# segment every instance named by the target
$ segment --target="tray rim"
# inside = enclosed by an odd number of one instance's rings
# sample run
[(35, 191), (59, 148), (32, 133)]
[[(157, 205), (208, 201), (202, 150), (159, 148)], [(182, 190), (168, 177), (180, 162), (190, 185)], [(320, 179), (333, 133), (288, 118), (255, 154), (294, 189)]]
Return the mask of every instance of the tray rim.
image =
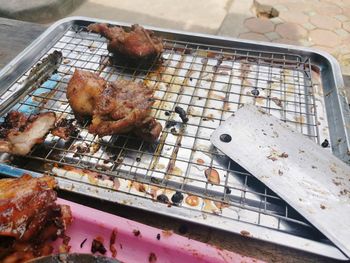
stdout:
[[(335, 90), (341, 113), (342, 122), (344, 123), (344, 128), (348, 149), (350, 149), (350, 141), (349, 137), (350, 133), (350, 109), (347, 109), (343, 106), (348, 105), (346, 95), (342, 92), (344, 89), (344, 84), (339, 64), (335, 58), (326, 52), (312, 48), (301, 47), (292, 45), (278, 44), (267, 42), (247, 40), (244, 40), (236, 38), (219, 36), (201, 33), (197, 33), (143, 25), (147, 29), (186, 36), (204, 38), (215, 40), (231, 41), (232, 43), (249, 44), (262, 48), (272, 47), (282, 49), (286, 52), (297, 54), (299, 52), (309, 52), (320, 57), (328, 62), (332, 70), (332, 74), (335, 86)], [(30, 55), (33, 48), (47, 37), (51, 33), (56, 29), (60, 27), (64, 27), (65, 24), (79, 21), (90, 22), (97, 22), (113, 24), (124, 26), (130, 26), (132, 23), (92, 18), (79, 16), (74, 16), (59, 20), (49, 27), (41, 34), (28, 46), (7, 64), (0, 72), (0, 83), (2, 82), (7, 73), (12, 71), (18, 67), (18, 63), (26, 56)], [(339, 259), (344, 260), (348, 259), (335, 247), (315, 241), (292, 235), (288, 233), (282, 233), (282, 239), (285, 234), (288, 236), (299, 238), (302, 240), (308, 240), (316, 245), (313, 249), (303, 247), (301, 244), (287, 245), (289, 244), (282, 244), (283, 246), (298, 249), (312, 253)], [(0, 164), (0, 172), (14, 177), (14, 171), (11, 173), (3, 169), (3, 164)], [(327, 255), (327, 252), (319, 251), (321, 249), (316, 247), (319, 246), (323, 247), (323, 249), (329, 248), (333, 255)], [(48, 48), (41, 51), (37, 56), (37, 58), (47, 53), (48, 49), (52, 47), (48, 44)], [(180, 213), (177, 215), (171, 215), (181, 219), (192, 220)], [(33, 171), (32, 171), (11, 167), (15, 170), (33, 174)], [(272, 239), (266, 238), (257, 238), (268, 242), (277, 243)], [(28, 70), (36, 61), (35, 61), (24, 70)], [(280, 232), (273, 229), (269, 229), (269, 232)], [(139, 209), (142, 207), (135, 205), (130, 205)], [(99, 198), (108, 200), (107, 197), (99, 197)], [(238, 222), (242, 224), (250, 225), (248, 223)], [(19, 76), (25, 72), (19, 72)], [(165, 214), (165, 210), (159, 212)], [(271, 52), (272, 51), (260, 50), (261, 51)], [(259, 228), (263, 228), (259, 226), (254, 226)], [(8, 82), (8, 86), (12, 84)], [(50, 40), (54, 41), (56, 38)], [(198, 223), (203, 224), (205, 223), (195, 222)]]

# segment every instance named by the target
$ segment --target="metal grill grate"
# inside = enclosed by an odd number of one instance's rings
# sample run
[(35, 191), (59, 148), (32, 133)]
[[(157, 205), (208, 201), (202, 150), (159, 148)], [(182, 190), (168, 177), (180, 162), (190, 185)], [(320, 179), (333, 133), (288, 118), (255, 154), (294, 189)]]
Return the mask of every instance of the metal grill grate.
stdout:
[[(65, 95), (67, 84), (75, 68), (92, 71), (109, 81), (125, 78), (144, 82), (149, 86), (154, 88), (156, 101), (151, 112), (164, 128), (157, 144), (146, 143), (130, 134), (100, 137), (87, 133), (87, 122), (79, 127), (79, 133), (64, 141), (49, 134), (44, 143), (34, 148), (26, 157), (16, 158), (13, 163), (42, 173), (50, 168), (55, 175), (101, 187), (114, 189), (144, 198), (155, 199), (158, 194), (165, 194), (170, 199), (176, 191), (182, 192), (185, 198), (179, 206), (185, 210), (197, 210), (233, 220), (254, 224), (318, 240), (321, 235), (283, 201), (247, 172), (212, 147), (209, 140), (211, 133), (243, 103), (253, 103), (260, 106), (309, 137), (319, 143), (329, 137), (321, 89), (316, 91), (310, 60), (300, 56), (281, 53), (262, 52), (164, 39), (165, 49), (161, 68), (154, 65), (151, 70), (109, 64), (106, 40), (93, 33), (87, 32), (84, 27), (76, 27), (68, 30), (49, 52), (59, 49), (63, 54), (64, 60), (57, 73), (39, 87), (28, 92), (12, 109), (33, 113), (40, 111), (54, 111), (60, 118), (74, 118)], [(8, 98), (13, 92), (21, 87), (21, 81), (29, 74), (27, 73), (10, 88), (0, 99), (0, 103)], [(187, 113), (190, 120), (184, 125), (174, 110), (175, 106), (181, 106)], [(220, 182), (216, 184), (209, 183), (204, 172), (215, 171), (219, 174)]]

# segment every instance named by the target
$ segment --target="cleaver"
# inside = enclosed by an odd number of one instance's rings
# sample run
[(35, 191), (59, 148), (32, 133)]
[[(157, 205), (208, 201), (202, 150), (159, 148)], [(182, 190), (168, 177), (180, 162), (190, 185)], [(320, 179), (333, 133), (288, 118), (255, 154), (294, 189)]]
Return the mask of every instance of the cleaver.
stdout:
[(213, 145), (257, 178), (295, 209), (337, 246), (346, 256), (350, 258), (350, 167), (336, 157), (327, 149), (323, 148), (304, 135), (294, 130), (285, 123), (254, 105), (246, 104), (238, 110), (213, 132), (211, 139)]

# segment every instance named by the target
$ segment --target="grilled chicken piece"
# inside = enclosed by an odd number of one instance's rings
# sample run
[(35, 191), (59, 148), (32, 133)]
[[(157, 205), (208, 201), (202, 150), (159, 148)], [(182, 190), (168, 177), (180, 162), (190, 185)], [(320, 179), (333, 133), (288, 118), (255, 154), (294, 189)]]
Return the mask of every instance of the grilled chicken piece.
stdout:
[(14, 179), (4, 179), (0, 180), (0, 258), (1, 262), (22, 262), (37, 256), (46, 255), (52, 252), (52, 248), (44, 242), (51, 240), (63, 235), (66, 228), (71, 224), (72, 218), (71, 212), (68, 206), (57, 205), (55, 202), (56, 198), (56, 193), (53, 189), (56, 185), (54, 178), (46, 175), (39, 178), (34, 178), (26, 174), (21, 177)]
[(125, 80), (120, 80), (109, 84), (105, 90), (100, 95), (97, 99), (97, 104), (94, 110), (93, 115), (92, 124), (89, 128), (89, 132), (104, 136), (105, 135), (117, 133), (123, 133), (128, 132), (134, 128), (141, 125), (143, 120), (149, 115), (150, 108), (153, 103), (153, 91), (141, 83)]
[(106, 82), (104, 79), (93, 73), (88, 71), (75, 70), (73, 75), (69, 82), (67, 89), (67, 98), (76, 118), (81, 121), (84, 117), (91, 116), (96, 105), (96, 100), (98, 97), (106, 87)]
[[(153, 141), (157, 139), (162, 129), (161, 125), (152, 117), (149, 116), (151, 107), (153, 104), (153, 91), (143, 84), (127, 80), (119, 80), (114, 82), (108, 83), (97, 75), (89, 72), (76, 70), (67, 87), (67, 94), (68, 100), (76, 116), (80, 116), (83, 111), (79, 111), (79, 106), (74, 103), (80, 104), (83, 100), (73, 100), (71, 96), (74, 90), (75, 96), (79, 96), (80, 92), (84, 92), (89, 91), (89, 98), (86, 102), (90, 108), (89, 111), (84, 111), (84, 115), (88, 113), (92, 118), (92, 122), (89, 128), (89, 132), (102, 136), (116, 134), (126, 133), (132, 131), (140, 137), (148, 141)], [(94, 92), (90, 91), (94, 88), (96, 89)]]
[(162, 53), (163, 49), (162, 39), (158, 37), (154, 36), (154, 32), (149, 30), (144, 29), (143, 27), (136, 24), (131, 27), (131, 31), (129, 32), (124, 31), (124, 29), (120, 27), (110, 27), (106, 24), (100, 23), (96, 23), (88, 26), (88, 29), (96, 33), (98, 33), (107, 38), (109, 41), (107, 48), (109, 52), (113, 53), (117, 59), (131, 64), (138, 65), (151, 66), (155, 59)]
[(4, 122), (0, 124), (0, 152), (4, 152), (11, 153), (17, 155), (24, 155), (28, 154), (34, 145), (42, 142), (45, 138), (45, 137), (54, 126), (55, 125), (56, 117), (55, 113), (51, 112), (42, 113), (35, 115), (29, 117), (24, 114), (19, 112), (14, 111), (9, 113), (5, 118)]

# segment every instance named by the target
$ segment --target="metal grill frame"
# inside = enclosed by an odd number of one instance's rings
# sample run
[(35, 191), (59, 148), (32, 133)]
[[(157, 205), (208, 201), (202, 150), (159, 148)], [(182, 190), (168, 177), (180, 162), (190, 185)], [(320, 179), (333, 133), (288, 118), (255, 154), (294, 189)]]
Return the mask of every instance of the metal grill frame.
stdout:
[[(172, 207), (170, 211), (164, 205), (146, 201), (145, 198), (138, 195), (130, 196), (130, 193), (122, 193), (111, 192), (111, 190), (100, 186), (95, 190), (100, 193), (102, 192), (106, 193), (97, 197), (117, 201), (124, 200), (127, 204), (140, 207), (145, 205), (155, 211), (160, 211), (161, 213), (169, 215), (175, 210), (177, 214), (172, 216), (189, 219), (192, 221), (218, 227), (230, 231), (229, 226), (234, 228), (233, 232), (240, 233), (241, 230), (254, 229), (252, 232), (254, 237), (261, 238), (264, 231), (268, 231), (271, 236), (274, 236), (273, 242), (280, 242), (285, 245), (333, 257), (340, 258), (339, 251), (327, 242), (315, 239), (315, 240), (310, 239), (310, 236), (304, 237), (297, 231), (288, 231), (280, 227), (281, 222), (288, 222), (288, 224), (297, 224), (296, 228), (309, 229), (313, 235), (319, 236), (319, 234), (292, 209), (266, 188), (260, 193), (248, 186), (248, 182), (253, 181), (255, 185), (260, 183), (257, 180), (245, 171), (239, 169), (234, 171), (237, 175), (244, 177), (244, 182), (241, 188), (237, 188), (227, 185), (229, 174), (232, 170), (233, 162), (228, 160), (228, 167), (223, 169), (221, 168), (227, 175), (222, 189), (224, 189), (221, 196), (211, 196), (208, 187), (207, 181), (199, 180), (198, 181), (205, 184), (205, 193), (192, 192), (188, 189), (184, 189), (184, 183), (179, 187), (173, 187), (166, 178), (170, 171), (165, 172), (162, 179), (156, 183), (152, 182), (151, 177), (147, 175), (152, 170), (150, 166), (146, 169), (144, 176), (136, 175), (141, 173), (132, 172), (132, 168), (141, 169), (135, 163), (137, 162), (134, 160), (130, 167), (129, 173), (120, 174), (117, 170), (113, 170), (115, 165), (114, 163), (111, 170), (114, 172), (100, 170), (98, 164), (104, 161), (101, 157), (96, 160), (94, 167), (87, 167), (91, 170), (111, 176), (115, 176), (155, 186), (161, 185), (165, 188), (180, 191), (197, 195), (205, 199), (221, 202), (228, 203), (239, 209), (250, 211), (257, 212), (259, 217), (258, 221), (260, 222), (260, 215), (267, 215), (274, 216), (278, 221), (277, 230), (270, 227), (263, 231), (258, 228), (266, 228), (266, 227), (254, 225), (250, 225), (249, 222), (239, 222), (240, 220), (221, 226), (217, 226), (218, 222), (226, 219), (222, 218), (218, 219), (218, 215), (207, 213), (200, 212), (187, 208), (191, 212), (185, 215), (181, 207)], [(165, 37), (165, 43), (168, 51), (173, 55), (179, 53), (184, 55), (195, 46), (203, 52), (209, 52), (215, 55), (226, 56), (231, 56), (233, 61), (239, 60), (240, 64), (247, 65), (257, 64), (258, 73), (262, 66), (270, 65), (277, 65), (284, 69), (288, 69), (292, 66), (293, 69), (302, 72), (305, 80), (304, 85), (306, 89), (304, 94), (306, 103), (302, 102), (299, 95), (299, 102), (300, 111), (293, 112), (304, 116), (310, 124), (306, 124), (306, 129), (309, 136), (315, 139), (319, 144), (321, 140), (317, 126), (317, 114), (309, 114), (308, 110), (302, 112), (302, 104), (315, 108), (315, 101), (314, 96), (309, 94), (308, 88), (312, 89), (313, 85), (311, 76), (312, 72), (311, 68), (313, 65), (311, 62), (312, 57), (298, 54), (269, 51), (261, 51), (252, 49), (236, 48), (232, 48), (225, 46), (220, 46), (210, 43), (190, 43), (188, 41), (173, 39), (173, 34), (169, 33), (168, 39), (166, 33), (162, 32)], [(65, 155), (59, 160), (51, 160), (47, 158), (54, 150), (64, 151), (71, 154), (75, 153), (69, 147), (68, 150), (57, 147), (59, 140), (57, 140), (55, 145), (50, 147), (49, 153), (44, 157), (38, 157), (38, 147), (34, 148), (28, 156), (29, 159), (33, 161), (35, 160), (61, 164), (71, 165), (73, 163), (64, 162)], [(87, 51), (96, 54), (102, 50), (101, 56), (105, 55), (106, 51), (105, 47), (106, 41), (102, 38), (97, 39), (93, 37), (94, 46), (82, 45), (79, 41), (75, 43), (76, 47), (82, 47), (80, 57), (86, 55)], [(107, 81), (112, 75), (105, 71), (111, 69), (107, 67), (101, 69), (99, 64), (101, 60), (93, 62), (90, 60), (85, 60), (80, 58), (72, 65), (68, 66), (67, 72), (73, 67), (91, 70), (91, 64), (95, 64), (98, 67), (94, 69), (103, 75), (108, 74)], [(79, 188), (84, 189), (83, 193), (94, 196), (93, 191), (85, 189), (93, 187), (93, 186), (72, 180), (62, 177), (58, 178), (62, 189), (68, 189), (72, 191), (77, 191), (77, 187), (71, 187), (79, 183)], [(140, 78), (139, 74), (143, 69), (135, 68), (116, 66), (119, 77), (123, 77), (128, 76), (133, 79)], [(54, 103), (60, 100), (50, 97), (53, 90), (49, 89), (45, 96), (35, 95), (33, 90), (22, 102), (18, 103), (18, 107), (28, 104), (27, 106), (33, 106), (27, 103), (28, 99), (34, 96), (40, 100), (52, 101)], [(258, 208), (250, 205), (246, 202), (248, 195), (259, 195), (261, 203)], [(71, 23), (57, 38), (51, 41), (52, 45), (59, 43), (63, 33), (68, 32), (69, 27), (74, 25), (75, 18), (64, 21), (62, 21), (57, 25), (63, 25), (67, 21)], [(283, 212), (272, 213), (269, 207), (272, 199), (276, 202), (282, 202)], [(51, 81), (56, 82), (55, 93), (65, 93), (64, 89), (60, 89), (60, 86), (66, 85), (67, 79), (63, 80), (51, 79)], [(124, 152), (128, 140), (134, 140), (135, 138), (129, 135), (119, 135), (112, 140), (126, 140), (120, 150)], [(227, 199), (228, 194), (226, 189), (233, 191), (241, 191), (241, 197), (237, 200), (232, 201)], [(151, 154), (144, 150), (146, 146), (141, 141), (138, 149), (127, 149), (135, 152), (139, 156)], [(175, 67), (175, 73), (170, 75), (170, 80), (167, 84), (171, 86), (176, 78), (183, 78), (177, 72), (183, 68)], [(158, 120), (163, 121), (163, 128), (165, 121), (170, 120), (166, 117), (160, 118), (158, 112), (163, 110), (153, 107)], [(297, 243), (305, 239), (313, 244), (311, 249)], [(30, 166), (21, 167), (38, 172), (45, 172), (45, 169), (41, 171), (31, 163)], [(195, 56), (189, 64), (190, 68), (188, 72), (199, 63), (194, 61), (197, 61)], [(201, 138), (198, 134), (198, 129), (193, 139), (206, 140), (210, 145), (209, 138)], [(173, 103), (173, 109), (175, 106), (174, 101), (163, 98), (156, 98), (162, 102)], [(204, 152), (216, 155), (222, 158), (221, 154), (211, 150), (201, 150)], [(96, 136), (89, 139), (86, 136), (83, 140), (90, 143), (95, 143)], [(111, 143), (112, 137), (106, 142), (102, 142), (101, 145), (107, 147), (111, 147)], [(296, 241), (291, 243), (282, 242), (285, 236)], [(222, 123), (224, 110), (221, 110), (221, 117), (213, 120)], [(251, 88), (256, 87), (259, 81), (259, 78), (251, 79), (254, 83)], [(153, 81), (148, 74), (141, 78), (149, 82)], [(177, 142), (170, 144), (165, 141), (164, 145), (176, 148)], [(80, 161), (72, 165), (81, 168), (87, 168), (81, 165)], [(80, 21), (80, 28), (89, 23), (88, 21)], [(131, 204), (127, 200), (131, 200), (138, 201), (139, 205)], [(176, 60), (167, 58), (164, 63), (169, 63)], [(0, 98), (6, 101), (6, 90)], [(215, 129), (200, 124), (197, 128), (206, 128)], [(169, 157), (169, 162), (176, 159), (176, 155)], [(44, 53), (36, 57), (39, 58), (49, 52), (47, 48)], [(200, 74), (207, 73), (215, 75), (217, 73), (201, 71)], [(203, 220), (197, 220), (197, 214), (203, 216)], [(190, 163), (194, 165), (198, 165), (191, 157)], [(122, 23), (117, 23), (109, 22), (112, 24), (116, 24), (124, 26), (129, 26)], [(17, 79), (18, 88), (20, 88), (20, 82), (23, 78)], [(163, 134), (170, 134), (169, 130), (164, 129)], [(213, 167), (213, 158), (212, 158), (208, 167)], [(203, 111), (211, 109), (208, 106), (204, 106)], [(51, 107), (46, 108), (42, 106), (41, 110), (50, 110)], [(67, 113), (66, 111), (70, 109), (67, 103), (66, 110), (61, 113)], [(264, 108), (270, 110), (270, 104), (267, 104)], [(245, 69), (242, 66), (240, 72), (244, 74)], [(303, 94), (299, 84), (299, 89), (298, 94)], [(199, 77), (195, 80), (199, 81), (203, 80), (203, 77)], [(73, 52), (72, 48), (67, 48), (68, 52)], [(12, 84), (10, 92), (15, 92)], [(287, 91), (283, 91), (281, 86), (280, 92), (285, 94)], [(123, 199), (115, 199), (122, 194)], [(59, 48), (49, 47), (53, 50), (59, 50)], [(249, 71), (244, 79), (249, 78)], [(65, 42), (66, 46), (71, 44), (71, 42)], [(257, 98), (255, 96), (243, 94), (250, 97)], [(121, 156), (121, 152), (116, 158), (118, 160)], [(216, 89), (212, 86), (210, 86), (211, 91)], [(81, 138), (75, 137), (74, 140), (81, 140)], [(175, 93), (167, 91), (163, 94)], [(200, 123), (204, 123), (203, 119), (202, 115)], [(66, 74), (66, 72), (59, 71), (59, 73)], [(320, 251), (321, 247), (326, 252)], [(171, 113), (169, 117), (175, 117)], [(189, 175), (187, 169), (185, 175)], [(75, 41), (76, 37), (70, 40)], [(213, 100), (221, 101), (218, 98)], [(187, 148), (181, 145), (180, 148)], [(285, 85), (289, 83), (281, 82)], [(68, 113), (72, 118), (72, 113)], [(193, 150), (188, 147), (187, 150)], [(87, 157), (96, 157), (87, 155)], [(176, 174), (170, 174), (176, 177)], [(193, 96), (190, 97), (192, 102)], [(208, 100), (207, 97), (202, 99)], [(66, 103), (65, 100), (60, 102)], [(112, 193), (116, 195), (112, 197)], [(159, 74), (167, 74), (165, 73), (158, 73)], [(184, 86), (184, 83), (179, 84)], [(244, 83), (241, 87), (244, 88)], [(179, 125), (180, 129), (183, 126)], [(227, 95), (225, 99), (227, 102)], [(266, 81), (272, 81), (271, 79)], [(117, 148), (120, 146), (114, 146)]]

